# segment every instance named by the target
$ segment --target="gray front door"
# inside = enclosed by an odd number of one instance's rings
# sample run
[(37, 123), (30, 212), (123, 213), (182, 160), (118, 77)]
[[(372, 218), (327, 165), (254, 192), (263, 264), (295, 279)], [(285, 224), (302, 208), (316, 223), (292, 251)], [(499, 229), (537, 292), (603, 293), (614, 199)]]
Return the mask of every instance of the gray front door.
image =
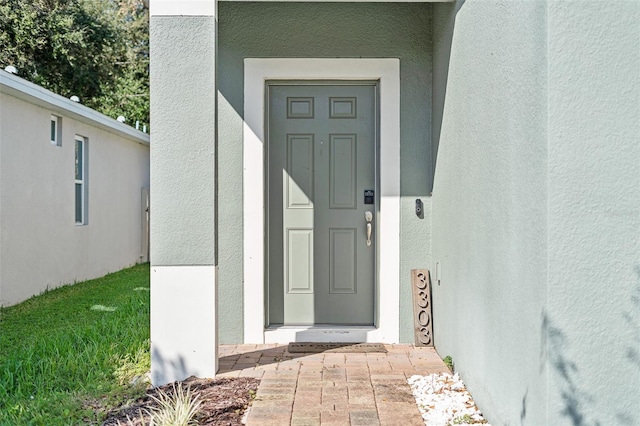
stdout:
[(374, 82), (341, 84), (289, 84), (272, 82), (267, 85), (268, 91), (268, 237), (269, 323), (291, 325), (325, 324), (370, 325), (374, 323), (374, 312), (376, 240), (376, 86)]

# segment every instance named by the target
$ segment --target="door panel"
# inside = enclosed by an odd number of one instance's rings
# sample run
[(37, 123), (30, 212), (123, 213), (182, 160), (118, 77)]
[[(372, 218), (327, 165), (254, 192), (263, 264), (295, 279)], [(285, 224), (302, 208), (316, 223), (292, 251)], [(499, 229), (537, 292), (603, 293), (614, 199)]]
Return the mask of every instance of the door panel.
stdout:
[(284, 177), (287, 183), (286, 194), (287, 192), (287, 208), (313, 208), (312, 200), (313, 198), (313, 163), (314, 159), (313, 150), (313, 134), (303, 135), (289, 134), (287, 137), (287, 173)]
[(357, 134), (349, 135), (329, 135), (330, 155), (330, 209), (341, 208), (356, 208), (356, 184), (357, 180), (356, 171), (356, 144)]
[(375, 266), (375, 235), (371, 246), (367, 245), (365, 211), (372, 211), (375, 221), (376, 205), (364, 203), (363, 191), (376, 189), (376, 87), (374, 83), (346, 85), (302, 85), (270, 84), (268, 116), (268, 238), (269, 322), (273, 324), (303, 325), (318, 324), (369, 325), (374, 322)]
[(344, 293), (356, 294), (357, 290), (356, 286), (357, 280), (356, 228), (349, 229), (330, 229), (330, 291), (331, 294)]

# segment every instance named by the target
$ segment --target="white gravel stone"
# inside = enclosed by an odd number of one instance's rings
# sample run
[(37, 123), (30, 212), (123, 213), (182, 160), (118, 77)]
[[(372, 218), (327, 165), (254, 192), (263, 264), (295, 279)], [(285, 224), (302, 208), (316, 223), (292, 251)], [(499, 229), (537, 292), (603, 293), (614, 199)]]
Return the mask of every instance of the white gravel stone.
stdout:
[(409, 378), (408, 380), (426, 426), (439, 426), (483, 424), (490, 426), (483, 417), (458, 374), (452, 375), (448, 373), (436, 373), (425, 376), (415, 375)]

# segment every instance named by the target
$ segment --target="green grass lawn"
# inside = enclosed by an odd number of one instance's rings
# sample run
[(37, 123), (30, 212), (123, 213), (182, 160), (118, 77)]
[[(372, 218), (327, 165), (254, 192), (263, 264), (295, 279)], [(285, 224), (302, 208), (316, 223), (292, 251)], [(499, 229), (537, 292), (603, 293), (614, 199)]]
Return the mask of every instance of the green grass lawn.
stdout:
[(32, 298), (18, 305), (0, 309), (0, 425), (56, 425), (99, 424), (105, 410), (143, 392), (142, 388), (129, 385), (130, 380), (149, 369), (149, 264), (135, 266), (97, 279), (62, 287)]

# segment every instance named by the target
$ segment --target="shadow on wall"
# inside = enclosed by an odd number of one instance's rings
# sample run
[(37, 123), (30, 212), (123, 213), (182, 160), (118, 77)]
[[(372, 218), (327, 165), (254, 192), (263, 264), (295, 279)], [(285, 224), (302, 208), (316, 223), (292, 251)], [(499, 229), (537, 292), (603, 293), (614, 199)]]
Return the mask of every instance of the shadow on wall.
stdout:
[(569, 347), (568, 339), (564, 332), (550, 320), (545, 311), (542, 315), (541, 334), (542, 338), (547, 340), (541, 346), (541, 373), (546, 361), (552, 370), (552, 382), (559, 382), (559, 390), (563, 405), (562, 416), (567, 418), (575, 426), (599, 426), (602, 424), (596, 419), (590, 419), (585, 408), (594, 402), (593, 396), (580, 390), (580, 372), (576, 364), (568, 357)]
[(527, 413), (526, 405), (527, 407), (527, 400), (528, 396), (529, 388), (527, 388), (524, 395), (522, 399), (522, 403), (520, 417), (520, 423), (522, 426), (525, 422)]
[(170, 360), (164, 357), (161, 352), (156, 349), (152, 349), (151, 357), (152, 361), (152, 365), (151, 378), (153, 386), (159, 386), (179, 380), (185, 380), (189, 375), (187, 367), (184, 358), (181, 356), (174, 360)]
[[(626, 328), (631, 331), (631, 342), (635, 344), (625, 348), (625, 358), (631, 365), (640, 371), (640, 265), (635, 266), (636, 280), (633, 284), (630, 300), (632, 309), (622, 314)], [(620, 425), (632, 425), (637, 423), (637, 417), (627, 413), (617, 412), (616, 417)]]
[[(571, 424), (575, 426), (598, 426), (603, 424), (588, 413), (586, 408), (595, 401), (593, 396), (580, 390), (580, 372), (576, 364), (567, 355), (569, 348), (568, 339), (564, 332), (550, 320), (547, 314), (543, 312), (542, 319), (542, 337), (546, 336), (546, 345), (542, 344), (541, 363), (541, 370), (546, 360), (552, 371), (554, 380), (559, 378), (559, 388), (563, 406), (562, 415), (570, 420)], [(630, 297), (631, 309), (622, 313), (626, 329), (631, 330), (631, 344), (625, 347), (624, 357), (632, 367), (640, 370), (640, 302), (640, 264), (635, 269), (636, 277)], [(616, 415), (617, 425), (633, 425), (638, 423), (636, 413), (622, 412), (618, 411)], [(625, 368), (623, 365), (618, 368)]]
[[(430, 26), (437, 26), (432, 20), (436, 9), (444, 16), (449, 9), (456, 11), (465, 1), (459, 0), (457, 3), (337, 3), (221, 2), (219, 6), (218, 88), (219, 92), (220, 138), (233, 137), (237, 134), (236, 117), (244, 118), (244, 106), (243, 59), (251, 58), (399, 58), (401, 62), (401, 95), (402, 155), (403, 167), (411, 169), (412, 173), (401, 176), (402, 196), (424, 196), (431, 185), (433, 159), (430, 139), (432, 123), (439, 122), (430, 113), (434, 106), (444, 103), (430, 100), (432, 58), (428, 57), (435, 33)], [(440, 69), (448, 70), (448, 46), (443, 65)], [(450, 40), (441, 43), (450, 45), (452, 30), (441, 36)], [(247, 37), (248, 35), (269, 33), (269, 37)], [(257, 135), (265, 129), (253, 129)], [(439, 28), (449, 28), (443, 24)]]
[[(640, 264), (635, 269), (637, 277), (630, 299), (632, 306), (630, 311), (624, 313), (623, 317), (626, 323), (626, 327), (632, 331), (633, 341), (640, 345)], [(626, 348), (625, 356), (632, 365), (640, 370), (640, 349), (637, 345), (636, 347), (631, 346)]]
[(430, 180), (431, 184), (429, 192), (433, 191), (434, 180), (437, 162), (437, 158), (446, 101), (446, 94), (449, 75), (449, 69), (451, 57), (451, 49), (453, 40), (456, 16), (466, 1), (467, 0), (459, 0), (454, 3), (434, 3), (434, 13), (432, 18), (433, 28), (432, 36), (433, 52), (432, 97), (432, 163)]

